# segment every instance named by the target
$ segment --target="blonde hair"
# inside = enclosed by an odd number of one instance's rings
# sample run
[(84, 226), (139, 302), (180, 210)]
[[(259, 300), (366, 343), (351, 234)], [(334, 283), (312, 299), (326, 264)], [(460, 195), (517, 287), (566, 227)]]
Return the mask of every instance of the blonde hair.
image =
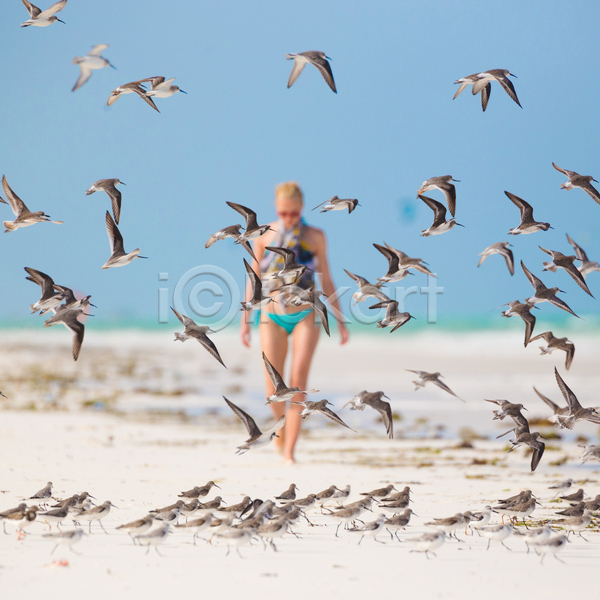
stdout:
[(276, 197), (280, 196), (292, 199), (298, 200), (303, 205), (303, 193), (298, 183), (293, 181), (289, 181), (277, 185), (275, 188), (275, 195)]

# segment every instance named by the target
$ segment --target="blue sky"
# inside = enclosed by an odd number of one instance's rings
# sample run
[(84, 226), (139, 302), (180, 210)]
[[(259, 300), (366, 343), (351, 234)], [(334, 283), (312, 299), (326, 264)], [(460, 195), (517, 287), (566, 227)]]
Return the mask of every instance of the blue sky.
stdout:
[[(562, 2), (429, 1), (407, 2), (204, 2), (181, 0), (175, 3), (70, 0), (59, 16), (65, 21), (46, 28), (19, 28), (28, 15), (20, 0), (2, 2), (0, 25), (5, 60), (1, 66), (4, 86), (0, 124), (3, 132), (2, 173), (31, 210), (43, 210), (65, 225), (41, 224), (2, 236), (1, 321), (37, 323), (27, 309), (39, 296), (39, 289), (25, 279), (25, 265), (48, 273), (58, 282), (91, 295), (97, 305), (95, 325), (157, 318), (158, 289), (166, 285), (170, 294), (178, 279), (191, 268), (206, 264), (223, 268), (243, 287), (243, 250), (228, 241), (203, 249), (209, 234), (240, 219), (225, 203), (228, 199), (255, 208), (261, 221), (273, 220), (273, 187), (288, 178), (301, 182), (309, 208), (334, 195), (357, 198), (362, 205), (353, 213), (307, 213), (309, 222), (327, 231), (334, 279), (338, 285), (352, 285), (342, 268), (375, 280), (388, 266), (371, 244), (385, 242), (427, 261), (445, 290), (439, 301), (439, 323), (466, 316), (487, 319), (497, 305), (530, 295), (531, 288), (519, 268), (511, 279), (501, 258), (495, 255), (477, 270), (478, 253), (494, 241), (511, 240), (515, 256), (539, 276), (545, 259), (537, 244), (569, 254), (566, 232), (600, 261), (599, 206), (580, 190), (565, 192), (559, 186), (565, 179), (550, 163), (600, 178), (598, 151), (597, 2), (574, 2), (566, 12)], [(124, 180), (121, 225), (126, 251), (139, 247), (148, 261), (137, 260), (125, 268), (100, 270), (110, 253), (103, 219), (110, 202), (104, 194), (84, 195), (91, 182), (112, 176)], [(431, 223), (432, 213), (415, 195), (424, 179), (446, 173), (461, 181), (457, 185), (457, 220), (466, 226), (437, 237), (418, 236)], [(514, 82), (522, 110), (494, 83), (487, 113), (467, 90), (453, 102), (456, 78), (492, 68), (506, 68), (519, 77)], [(161, 115), (130, 94), (108, 108), (105, 100), (117, 85), (156, 74), (174, 78), (187, 93), (157, 100)], [(291, 89), (285, 88), (291, 67), (285, 53), (321, 49), (329, 55), (339, 94), (332, 93), (316, 70), (308, 66)], [(111, 44), (104, 54), (118, 68), (93, 72), (91, 80), (75, 93), (70, 92), (79, 72), (70, 60), (100, 43)], [(504, 195), (506, 189), (532, 203), (536, 219), (550, 222), (556, 230), (512, 238), (505, 233), (519, 223), (518, 211)], [(586, 296), (564, 272), (541, 276), (548, 286), (558, 285), (574, 311), (589, 316), (597, 312), (596, 301)], [(422, 320), (425, 314), (424, 297), (410, 296), (405, 307)], [(600, 274), (588, 278), (592, 292), (600, 296)], [(418, 275), (405, 285), (426, 285), (425, 276)], [(563, 317), (556, 308), (543, 306), (544, 315)], [(3, 220), (12, 218), (8, 207), (1, 205)], [(169, 273), (167, 282), (158, 282), (158, 273)], [(211, 303), (206, 291), (200, 302)]]

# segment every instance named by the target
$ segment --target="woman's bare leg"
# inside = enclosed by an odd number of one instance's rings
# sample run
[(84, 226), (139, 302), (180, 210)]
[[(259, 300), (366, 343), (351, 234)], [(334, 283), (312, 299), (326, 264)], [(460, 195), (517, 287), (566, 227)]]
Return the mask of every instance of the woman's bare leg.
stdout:
[[(288, 347), (288, 335), (286, 331), (275, 323), (267, 316), (263, 313), (261, 316), (261, 321), (259, 328), (262, 350), (265, 354), (275, 369), (282, 375)], [(278, 419), (285, 414), (286, 403), (282, 402), (270, 405), (276, 419)], [(274, 391), (274, 387), (263, 363), (265, 382), (266, 397), (270, 396)], [(277, 432), (279, 437), (275, 438), (275, 446), (282, 450), (284, 443), (284, 430), (283, 428)]]
[[(306, 390), (309, 370), (320, 333), (321, 327), (315, 326), (314, 311), (300, 322), (295, 328), (292, 334), (292, 363), (289, 387), (297, 387), (302, 390)], [(302, 410), (301, 406), (290, 404), (286, 417), (285, 428), (284, 458), (288, 461), (294, 461), (294, 451), (301, 425), (299, 414)], [(301, 401), (307, 398), (304, 394), (297, 394), (291, 401)]]

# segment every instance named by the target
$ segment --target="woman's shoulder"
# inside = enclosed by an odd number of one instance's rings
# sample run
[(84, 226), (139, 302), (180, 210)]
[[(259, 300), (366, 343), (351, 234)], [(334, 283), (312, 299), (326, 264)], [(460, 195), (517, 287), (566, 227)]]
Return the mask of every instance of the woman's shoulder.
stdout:
[(311, 237), (316, 240), (326, 240), (326, 235), (323, 229), (307, 224), (306, 227), (306, 235)]

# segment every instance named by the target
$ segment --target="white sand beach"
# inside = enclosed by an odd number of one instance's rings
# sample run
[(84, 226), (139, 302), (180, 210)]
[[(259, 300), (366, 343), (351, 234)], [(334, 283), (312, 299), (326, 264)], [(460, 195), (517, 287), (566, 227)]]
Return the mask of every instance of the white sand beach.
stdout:
[[(57, 499), (86, 490), (100, 502), (111, 500), (116, 506), (103, 521), (107, 536), (96, 522), (72, 552), (62, 545), (51, 555), (53, 543), (42, 537), (47, 525), (35, 522), (20, 541), (11, 522), (0, 536), (0, 586), (3, 598), (33, 598), (41, 594), (92, 598), (159, 597), (193, 594), (230, 598), (243, 594), (252, 598), (283, 594), (290, 598), (304, 598), (309, 594), (357, 598), (369, 593), (409, 594), (424, 598), (504, 598), (509, 595), (564, 599), (566, 594), (587, 598), (600, 597), (596, 576), (600, 545), (597, 526), (585, 532), (588, 543), (575, 535), (559, 555), (563, 565), (548, 554), (543, 562), (514, 534), (504, 542), (512, 552), (493, 541), (486, 552), (487, 539), (458, 532), (461, 543), (448, 539), (431, 558), (411, 551), (410, 538), (431, 530), (423, 524), (431, 519), (482, 508), (523, 489), (531, 489), (541, 502), (532, 518), (543, 521), (568, 504), (551, 502), (550, 484), (570, 478), (592, 498), (600, 492), (600, 466), (596, 461), (580, 465), (578, 443), (598, 443), (598, 426), (580, 422), (561, 439), (551, 439), (538, 469), (531, 474), (528, 454), (522, 449), (506, 454), (507, 438), (493, 438), (513, 425), (492, 420), (492, 407), (482, 398), (503, 398), (526, 404), (529, 420), (551, 416), (532, 389), (532, 385), (559, 404), (565, 405), (552, 373), (554, 365), (585, 406), (597, 404), (599, 350), (594, 336), (576, 334), (577, 353), (570, 372), (564, 370), (564, 352), (541, 357), (536, 343), (523, 349), (520, 329), (508, 332), (357, 336), (344, 348), (333, 339), (321, 341), (310, 382), (358, 434), (333, 425), (316, 415), (309, 417), (298, 448), (298, 465), (286, 466), (270, 446), (236, 457), (235, 448), (248, 437), (242, 425), (224, 406), (222, 394), (255, 416), (259, 425), (273, 422), (262, 394), (263, 379), (258, 348), (243, 350), (234, 333), (222, 332), (213, 337), (228, 369), (224, 369), (196, 343), (173, 344), (170, 333), (88, 331), (79, 362), (70, 361), (70, 335), (65, 331), (2, 331), (0, 390), (9, 397), (0, 403), (0, 511), (14, 506), (52, 480)], [(191, 534), (176, 531), (156, 550), (136, 546), (116, 526), (144, 516), (150, 509), (176, 502), (178, 493), (213, 479), (222, 489), (213, 489), (207, 498), (220, 494), (229, 505), (244, 497), (272, 498), (296, 482), (301, 498), (331, 486), (352, 485), (351, 502), (367, 491), (391, 483), (412, 488), (414, 517), (397, 542), (384, 530), (376, 541), (343, 531), (335, 538), (336, 521), (314, 509), (308, 515), (314, 527), (303, 521), (293, 527), (299, 538), (289, 534), (276, 541), (278, 553), (256, 541), (240, 548), (243, 559), (219, 541), (193, 543)], [(351, 412), (341, 406), (362, 389), (386, 391), (395, 413), (395, 439), (389, 441), (375, 412)], [(414, 391), (414, 375), (403, 369), (438, 370), (464, 403), (434, 387)], [(532, 429), (548, 433), (555, 429), (542, 423)], [(375, 509), (360, 518), (373, 521), (379, 512)]]

